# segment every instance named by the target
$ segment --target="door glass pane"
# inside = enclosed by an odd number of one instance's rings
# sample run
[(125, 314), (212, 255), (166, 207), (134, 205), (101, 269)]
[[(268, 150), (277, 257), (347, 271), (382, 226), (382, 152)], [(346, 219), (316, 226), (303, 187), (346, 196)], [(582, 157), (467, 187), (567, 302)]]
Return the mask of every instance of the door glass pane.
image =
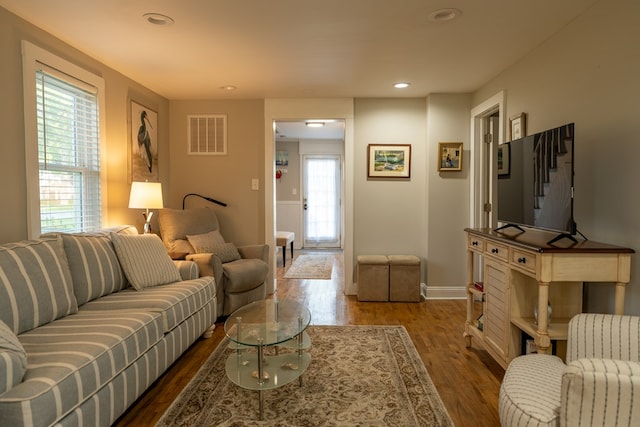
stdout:
[(339, 190), (340, 186), (340, 162), (338, 156), (306, 156), (304, 165), (306, 189), (305, 234), (305, 245), (316, 245), (331, 244), (335, 247), (339, 246), (340, 230)]

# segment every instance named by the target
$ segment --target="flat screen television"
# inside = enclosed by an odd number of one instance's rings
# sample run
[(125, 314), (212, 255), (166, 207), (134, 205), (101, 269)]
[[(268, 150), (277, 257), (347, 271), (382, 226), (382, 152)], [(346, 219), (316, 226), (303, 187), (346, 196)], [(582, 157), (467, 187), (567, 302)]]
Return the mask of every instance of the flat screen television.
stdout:
[(528, 136), (499, 145), (498, 152), (497, 218), (500, 226), (497, 230), (513, 227), (523, 230), (521, 226), (534, 227), (559, 232), (559, 236), (554, 241), (566, 237), (576, 241), (573, 237), (578, 231), (573, 216), (574, 180), (574, 123), (565, 125)]

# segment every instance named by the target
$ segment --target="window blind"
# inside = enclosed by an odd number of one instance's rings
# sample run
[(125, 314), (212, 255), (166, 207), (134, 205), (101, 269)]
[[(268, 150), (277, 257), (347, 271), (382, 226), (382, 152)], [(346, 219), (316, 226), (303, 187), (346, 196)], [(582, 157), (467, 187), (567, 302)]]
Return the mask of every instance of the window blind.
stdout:
[(54, 231), (73, 232), (94, 230), (100, 228), (101, 220), (100, 167), (98, 100), (95, 90), (80, 82), (74, 82), (72, 78), (63, 78), (45, 70), (37, 70), (36, 76), (38, 145), (41, 233)]

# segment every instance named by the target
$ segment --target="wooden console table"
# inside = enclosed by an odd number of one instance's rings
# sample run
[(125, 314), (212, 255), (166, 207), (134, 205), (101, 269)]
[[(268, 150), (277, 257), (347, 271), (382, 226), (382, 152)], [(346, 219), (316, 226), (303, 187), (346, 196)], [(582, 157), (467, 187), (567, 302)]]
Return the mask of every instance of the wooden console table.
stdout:
[[(533, 338), (539, 352), (549, 353), (552, 341), (567, 341), (569, 319), (582, 311), (582, 294), (583, 282), (615, 282), (614, 314), (624, 314), (625, 287), (630, 280), (630, 259), (635, 250), (582, 239), (576, 243), (566, 239), (551, 245), (547, 243), (553, 238), (554, 233), (529, 228), (522, 232), (512, 229), (499, 232), (490, 229), (467, 229), (467, 317), (464, 335), (468, 348), (473, 337), (505, 368), (512, 359), (521, 354), (522, 332)], [(479, 273), (482, 264), (482, 290), (474, 286), (474, 275)], [(550, 302), (552, 314), (550, 324), (547, 308)], [(533, 318), (537, 303), (538, 319)], [(474, 258), (481, 260), (481, 264), (474, 265)], [(482, 322), (478, 322), (477, 314), (482, 314)], [(482, 303), (480, 311), (474, 304)]]

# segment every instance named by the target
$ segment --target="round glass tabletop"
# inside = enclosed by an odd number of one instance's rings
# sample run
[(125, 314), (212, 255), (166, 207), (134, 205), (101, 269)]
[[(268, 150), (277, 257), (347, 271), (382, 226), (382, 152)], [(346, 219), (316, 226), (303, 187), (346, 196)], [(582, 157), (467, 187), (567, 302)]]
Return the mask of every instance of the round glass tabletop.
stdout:
[(224, 327), (226, 335), (234, 342), (248, 346), (267, 346), (280, 344), (301, 334), (309, 325), (311, 318), (310, 311), (298, 302), (287, 300), (276, 300), (270, 299), (253, 302), (240, 308), (230, 315), (225, 322)]

